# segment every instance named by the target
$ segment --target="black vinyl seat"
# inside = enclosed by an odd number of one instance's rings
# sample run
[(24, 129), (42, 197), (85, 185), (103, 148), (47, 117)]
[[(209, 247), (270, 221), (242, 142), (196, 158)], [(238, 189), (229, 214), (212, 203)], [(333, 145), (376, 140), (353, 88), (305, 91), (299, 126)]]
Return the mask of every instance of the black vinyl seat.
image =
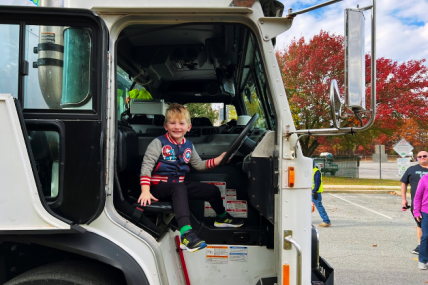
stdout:
[[(115, 176), (114, 204), (118, 212), (133, 223), (151, 233), (155, 238), (159, 238), (168, 227), (173, 227), (173, 225), (161, 223), (163, 220), (160, 216), (173, 214), (172, 203), (167, 201), (155, 202), (150, 205), (144, 206), (139, 205), (136, 198), (128, 195), (124, 196), (124, 193), (139, 193), (140, 189), (139, 180), (139, 174), (141, 163), (138, 153), (138, 138), (136, 133), (130, 126), (119, 124), (118, 129), (117, 152), (116, 166), (117, 172)], [(155, 223), (149, 217), (155, 217)]]

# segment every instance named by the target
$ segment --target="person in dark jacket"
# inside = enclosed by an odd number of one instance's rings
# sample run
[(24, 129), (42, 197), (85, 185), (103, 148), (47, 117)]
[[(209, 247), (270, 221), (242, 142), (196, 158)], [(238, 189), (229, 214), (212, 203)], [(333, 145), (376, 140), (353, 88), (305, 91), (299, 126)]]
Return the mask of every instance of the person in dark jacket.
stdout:
[[(410, 188), (411, 195), (411, 212), (413, 216), (414, 204), (414, 199), (418, 184), (420, 180), (424, 175), (428, 174), (428, 152), (424, 151), (420, 151), (417, 155), (418, 164), (409, 167), (404, 174), (401, 179), (401, 183), (402, 205), (404, 210), (408, 208), (407, 191), (407, 187), (410, 183), (411, 189)], [(417, 226), (416, 228), (416, 232), (418, 244), (415, 249), (410, 252), (414, 254), (419, 254), (419, 249), (421, 241), (422, 234), (421, 222), (414, 217)]]

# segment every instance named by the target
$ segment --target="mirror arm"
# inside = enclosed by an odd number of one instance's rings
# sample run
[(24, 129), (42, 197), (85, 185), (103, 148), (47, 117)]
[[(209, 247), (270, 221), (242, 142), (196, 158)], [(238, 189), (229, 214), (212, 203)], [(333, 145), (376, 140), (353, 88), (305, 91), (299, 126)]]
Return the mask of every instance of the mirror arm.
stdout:
[(287, 17), (294, 17), (300, 14), (306, 13), (311, 11), (317, 9), (333, 4), (344, 0), (331, 0), (329, 1), (304, 9), (301, 10), (296, 12), (292, 12), (292, 10), (290, 7)]

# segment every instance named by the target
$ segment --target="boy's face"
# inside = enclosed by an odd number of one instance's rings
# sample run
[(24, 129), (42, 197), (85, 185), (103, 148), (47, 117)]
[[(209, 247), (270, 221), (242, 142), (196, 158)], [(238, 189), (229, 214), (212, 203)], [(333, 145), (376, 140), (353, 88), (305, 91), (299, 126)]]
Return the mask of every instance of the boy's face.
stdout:
[(172, 116), (164, 125), (165, 129), (170, 135), (173, 138), (178, 142), (181, 142), (187, 132), (190, 131), (191, 127), (187, 122), (185, 118), (180, 119), (176, 116)]

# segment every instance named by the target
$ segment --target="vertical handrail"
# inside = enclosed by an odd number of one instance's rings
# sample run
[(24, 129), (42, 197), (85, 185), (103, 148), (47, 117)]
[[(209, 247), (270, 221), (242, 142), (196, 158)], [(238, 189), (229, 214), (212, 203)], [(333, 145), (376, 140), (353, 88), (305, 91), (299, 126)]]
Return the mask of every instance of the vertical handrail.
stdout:
[(291, 236), (287, 236), (283, 239), (288, 242), (294, 245), (296, 249), (297, 253), (297, 259), (296, 278), (296, 283), (297, 285), (301, 285), (302, 275), (302, 263), (301, 252), (301, 248), (297, 242)]

